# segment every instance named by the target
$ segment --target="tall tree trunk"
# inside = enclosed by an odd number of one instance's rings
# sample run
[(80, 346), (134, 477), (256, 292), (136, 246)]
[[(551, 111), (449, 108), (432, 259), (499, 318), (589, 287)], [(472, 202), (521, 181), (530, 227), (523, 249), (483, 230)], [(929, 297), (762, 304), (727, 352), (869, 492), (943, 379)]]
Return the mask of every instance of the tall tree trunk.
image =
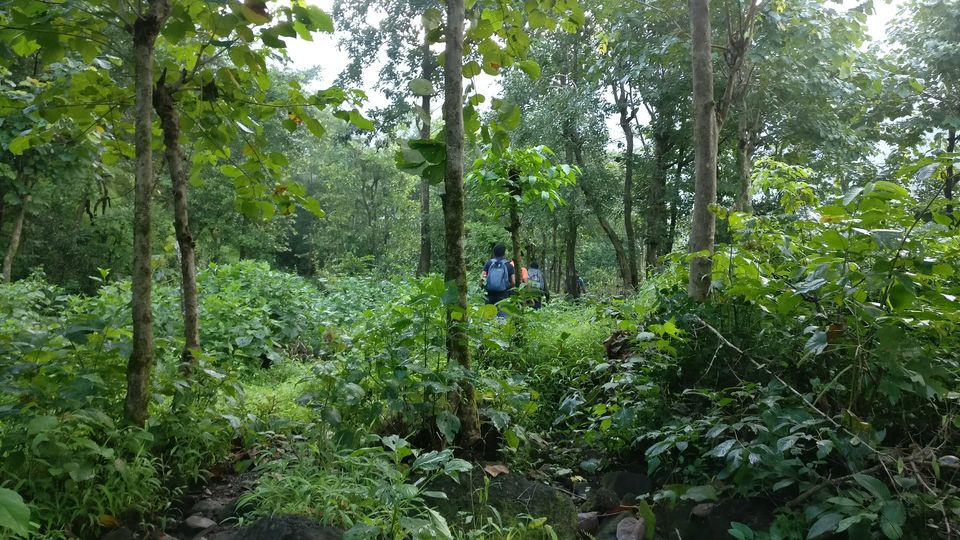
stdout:
[[(445, 192), (442, 198), (445, 238), (445, 278), (448, 287), (453, 286), (457, 291), (457, 303), (447, 307), (447, 335), (446, 339), (448, 359), (461, 365), (468, 372), (472, 366), (467, 330), (468, 321), (467, 282), (464, 247), (464, 144), (462, 60), (465, 11), (464, 0), (447, 0), (447, 16), (444, 70), (444, 95), (443, 114), (445, 122), (446, 157), (444, 182)], [(454, 409), (460, 421), (459, 446), (472, 450), (480, 440), (480, 429), (474, 389), (471, 381), (461, 380), (458, 391), (451, 394)]]
[(677, 220), (678, 214), (676, 202), (670, 202), (670, 210), (669, 229), (666, 246), (666, 253), (669, 253), (673, 251), (673, 246), (675, 242)]
[(149, 401), (149, 382), (154, 361), (151, 300), (152, 284), (151, 259), (151, 199), (153, 187), (152, 121), (153, 66), (155, 41), (170, 11), (170, 0), (150, 0), (148, 11), (134, 22), (133, 36), (136, 100), (134, 121), (135, 125), (135, 149), (136, 153), (134, 211), (134, 233), (132, 291), (133, 337), (132, 351), (127, 368), (127, 391), (124, 403), (124, 414), (126, 421), (134, 425), (143, 426), (147, 417)]
[(13, 227), (10, 237), (10, 241), (5, 255), (3, 260), (2, 273), (3, 282), (10, 283), (12, 278), (12, 265), (21, 241), (27, 206), (31, 199), (30, 195), (21, 196), (21, 201), (14, 218)]
[(668, 149), (667, 133), (659, 129), (655, 129), (653, 137), (654, 141), (654, 167), (648, 194), (648, 207), (646, 215), (646, 264), (649, 272), (656, 268), (658, 257), (669, 250), (660, 251), (665, 242), (664, 233), (666, 217), (666, 211), (665, 200), (667, 167), (666, 156)]
[(510, 204), (510, 228), (512, 248), (512, 258), (516, 272), (516, 283), (518, 287), (521, 282), (521, 270), (523, 267), (522, 260), (521, 221), (519, 211), (516, 204)]
[[(635, 287), (631, 279), (630, 269), (626, 251), (620, 237), (605, 216), (600, 201), (595, 197), (593, 192), (582, 181), (577, 183), (583, 193), (588, 205), (596, 216), (601, 227), (607, 236), (614, 249), (625, 290), (631, 290)], [(583, 156), (582, 147), (579, 141), (572, 142), (574, 156), (577, 164), (581, 169), (585, 169), (585, 161)]]
[[(952, 202), (954, 198), (954, 190), (956, 182), (956, 177), (952, 162), (946, 169), (944, 195), (947, 200)], [(947, 152), (951, 153), (955, 152), (958, 140), (958, 135), (956, 129), (950, 129), (948, 135), (948, 139)], [(946, 211), (948, 215), (953, 216), (953, 204), (948, 204)]]
[(635, 114), (630, 109), (632, 105), (629, 101), (629, 95), (624, 85), (620, 83), (614, 86), (614, 96), (617, 102), (619, 113), (619, 122), (625, 138), (624, 162), (625, 166), (623, 194), (624, 221), (626, 241), (626, 254), (628, 265), (631, 286), (635, 288), (639, 285), (639, 276), (637, 268), (636, 239), (633, 217), (633, 179), (634, 165), (633, 161), (634, 147), (634, 135), (631, 123)]
[(181, 354), (181, 371), (186, 374), (192, 373), (197, 361), (196, 353), (200, 348), (197, 277), (195, 243), (189, 224), (188, 187), (188, 178), (183, 166), (184, 152), (180, 144), (180, 130), (179, 115), (175, 108), (174, 97), (169, 86), (161, 78), (155, 89), (153, 101), (162, 128), (166, 162), (170, 174), (173, 194), (175, 234), (180, 252), (181, 272), (181, 290), (182, 312), (184, 324), (184, 347)]
[[(560, 278), (560, 257), (558, 245), (558, 220), (554, 214), (552, 218), (551, 244), (552, 248), (552, 263), (549, 269), (549, 277), (550, 275), (549, 285), (553, 286), (555, 292), (560, 293), (560, 284), (562, 280)], [(544, 262), (546, 264), (546, 256)]]
[(565, 283), (566, 293), (574, 298), (579, 298), (580, 294), (580, 289), (577, 282), (576, 257), (577, 231), (578, 225), (575, 213), (572, 209), (568, 214), (565, 243)]
[(700, 301), (706, 300), (710, 289), (712, 272), (715, 231), (715, 216), (710, 210), (710, 206), (716, 202), (717, 158), (717, 120), (714, 93), (711, 47), (710, 0), (690, 0), (691, 28), (693, 47), (693, 96), (695, 167), (695, 193), (689, 249), (691, 253), (706, 252), (706, 256), (696, 256), (691, 260), (689, 272), (688, 293), (690, 297)]
[(752, 212), (751, 193), (752, 188), (751, 184), (752, 164), (755, 145), (753, 138), (753, 131), (746, 103), (742, 103), (738, 125), (736, 160), (739, 182), (737, 197), (734, 209), (741, 212)]
[[(420, 249), (417, 275), (424, 275), (430, 272), (432, 251), (431, 240), (430, 213), (430, 185), (427, 179), (421, 177), (420, 188)], [(431, 96), (425, 94), (421, 99), (421, 106), (425, 113), (421, 119), (420, 134), (421, 139), (429, 139), (431, 135)], [(429, 45), (428, 31), (424, 28), (424, 42), (422, 48), (422, 77), (431, 81), (434, 68)]]

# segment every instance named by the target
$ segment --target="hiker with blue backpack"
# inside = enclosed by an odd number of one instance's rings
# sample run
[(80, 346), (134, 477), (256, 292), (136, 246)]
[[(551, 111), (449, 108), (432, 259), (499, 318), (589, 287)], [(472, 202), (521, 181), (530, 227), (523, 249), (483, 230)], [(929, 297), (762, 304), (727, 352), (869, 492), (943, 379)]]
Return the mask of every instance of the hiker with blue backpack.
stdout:
[[(516, 272), (512, 262), (505, 258), (505, 245), (496, 243), (493, 250), (493, 258), (487, 261), (483, 269), (483, 278), (480, 283), (486, 292), (486, 303), (495, 305), (509, 297), (516, 284)], [(506, 313), (498, 308), (498, 317), (505, 317)]]

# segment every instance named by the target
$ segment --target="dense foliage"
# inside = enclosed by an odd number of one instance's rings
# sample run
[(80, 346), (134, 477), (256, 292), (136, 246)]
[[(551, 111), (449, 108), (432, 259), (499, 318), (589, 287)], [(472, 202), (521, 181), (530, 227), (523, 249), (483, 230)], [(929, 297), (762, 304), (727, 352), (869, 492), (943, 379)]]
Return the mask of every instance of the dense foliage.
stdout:
[[(53, 539), (206, 534), (292, 514), (355, 539), (620, 538), (854, 539), (951, 538), (960, 530), (960, 240), (955, 190), (960, 163), (960, 5), (954, 0), (843, 3), (803, 0), (727, 2), (654, 0), (401, 1), (335, 0), (329, 5), (248, 0), (19, 0), (0, 5), (0, 537)], [(499, 305), (488, 304), (480, 273), (495, 244), (504, 244), (520, 277), (538, 263), (546, 290), (523, 284)], [(333, 34), (350, 58), (341, 74), (308, 65), (288, 45)], [(192, 528), (198, 495), (235, 488), (215, 526)], [(885, 30), (877, 26), (876, 8), (896, 10)]]

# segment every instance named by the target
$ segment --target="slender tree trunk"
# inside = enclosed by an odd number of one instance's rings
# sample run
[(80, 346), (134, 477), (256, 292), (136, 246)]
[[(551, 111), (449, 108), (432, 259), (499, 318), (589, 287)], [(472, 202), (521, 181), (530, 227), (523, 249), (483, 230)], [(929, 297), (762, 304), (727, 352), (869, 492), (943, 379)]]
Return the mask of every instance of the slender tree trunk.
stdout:
[(184, 346), (181, 356), (181, 371), (186, 374), (190, 374), (197, 363), (196, 353), (200, 348), (197, 277), (195, 243), (189, 224), (188, 187), (188, 176), (184, 170), (183, 161), (184, 152), (180, 144), (180, 128), (179, 117), (170, 88), (161, 80), (156, 86), (153, 101), (162, 128), (167, 166), (170, 174), (173, 193), (175, 234), (180, 252), (181, 272), (181, 288), (182, 312), (184, 324)]
[[(445, 90), (443, 109), (445, 124), (446, 156), (444, 185), (445, 192), (442, 198), (445, 233), (445, 278), (448, 287), (455, 287), (457, 292), (457, 303), (447, 307), (447, 352), (449, 360), (458, 363), (468, 372), (472, 366), (467, 330), (468, 321), (467, 286), (464, 246), (464, 142), (462, 61), (465, 11), (464, 0), (447, 0), (447, 16), (444, 71)], [(455, 412), (460, 420), (459, 443), (462, 448), (472, 450), (480, 440), (480, 429), (474, 389), (471, 382), (463, 379), (459, 385), (459, 392), (453, 392), (451, 396)]]
[(148, 11), (134, 23), (133, 36), (136, 100), (134, 121), (135, 125), (135, 149), (136, 153), (134, 211), (134, 235), (132, 289), (133, 335), (132, 353), (127, 366), (127, 392), (124, 404), (124, 414), (126, 421), (134, 425), (143, 426), (147, 417), (149, 401), (149, 383), (154, 360), (151, 299), (152, 285), (151, 258), (151, 201), (153, 188), (152, 123), (153, 66), (155, 41), (170, 11), (170, 0), (150, 0)]
[(576, 259), (577, 230), (578, 226), (576, 218), (575, 212), (571, 210), (568, 214), (565, 243), (565, 283), (566, 293), (574, 298), (579, 298), (580, 294), (580, 289), (577, 282)]
[(26, 195), (21, 198), (21, 202), (14, 217), (13, 228), (10, 237), (10, 241), (3, 261), (2, 272), (2, 278), (4, 283), (10, 283), (12, 279), (12, 266), (21, 241), (27, 206), (31, 199), (30, 195)]
[(741, 212), (752, 212), (751, 193), (751, 180), (753, 155), (755, 146), (749, 114), (745, 102), (741, 108), (738, 124), (738, 132), (736, 152), (736, 160), (739, 182), (737, 198), (734, 209)]
[(695, 168), (695, 193), (689, 249), (691, 253), (706, 253), (692, 259), (689, 270), (688, 293), (690, 297), (700, 301), (706, 300), (710, 289), (712, 273), (715, 230), (715, 216), (710, 210), (710, 206), (716, 202), (717, 156), (717, 121), (713, 82), (713, 69), (711, 51), (710, 0), (690, 0), (691, 30), (693, 45), (693, 89)]
[[(421, 177), (420, 188), (420, 249), (417, 275), (424, 275), (430, 272), (432, 251), (431, 240), (430, 213), (430, 185), (427, 179)], [(421, 99), (421, 106), (425, 113), (420, 128), (420, 139), (429, 139), (431, 135), (431, 96), (425, 94)], [(434, 68), (426, 28), (424, 34), (424, 42), (422, 48), (422, 77), (431, 81)]]
[(512, 249), (512, 258), (516, 272), (516, 283), (518, 287), (521, 282), (522, 257), (521, 238), (521, 221), (519, 211), (516, 204), (510, 204), (510, 226)]
[(666, 246), (666, 253), (669, 253), (673, 251), (673, 246), (675, 242), (677, 218), (678, 216), (677, 205), (675, 202), (671, 202), (670, 208), (669, 231)]
[(624, 222), (626, 241), (626, 255), (628, 264), (631, 287), (637, 288), (639, 282), (636, 249), (637, 245), (633, 217), (633, 179), (634, 165), (633, 161), (634, 147), (634, 135), (631, 124), (633, 115), (629, 113), (631, 105), (628, 101), (628, 94), (624, 85), (620, 83), (618, 93), (615, 85), (614, 95), (617, 100), (620, 118), (619, 122), (625, 138), (625, 146), (624, 155), (625, 169), (623, 191)]
[[(952, 202), (954, 198), (954, 190), (956, 182), (956, 176), (954, 172), (954, 167), (952, 163), (946, 167), (946, 174), (944, 191), (944, 195), (947, 200)], [(951, 153), (955, 152), (958, 140), (958, 135), (956, 129), (950, 129), (948, 135), (948, 139), (947, 152)], [(949, 216), (953, 216), (953, 204), (948, 204), (946, 211)]]
[[(576, 183), (581, 189), (588, 205), (596, 216), (600, 225), (614, 248), (624, 287), (624, 290), (632, 290), (634, 286), (631, 276), (627, 253), (619, 236), (605, 216), (600, 202), (587, 187), (585, 181)], [(585, 169), (585, 161), (583, 157), (582, 149), (578, 142), (572, 142), (573, 154), (578, 165), (581, 169)]]
[(554, 214), (552, 222), (551, 241), (552, 250), (551, 248), (553, 258), (551, 266), (549, 270), (550, 283), (553, 287), (555, 292), (560, 293), (560, 285), (561, 281), (560, 276), (560, 257), (558, 245), (558, 220)]
[(663, 254), (660, 249), (664, 246), (664, 234), (666, 215), (665, 200), (667, 167), (666, 156), (668, 149), (668, 142), (666, 133), (658, 129), (654, 133), (654, 167), (648, 194), (648, 209), (646, 215), (646, 263), (648, 270), (656, 269), (658, 257)]

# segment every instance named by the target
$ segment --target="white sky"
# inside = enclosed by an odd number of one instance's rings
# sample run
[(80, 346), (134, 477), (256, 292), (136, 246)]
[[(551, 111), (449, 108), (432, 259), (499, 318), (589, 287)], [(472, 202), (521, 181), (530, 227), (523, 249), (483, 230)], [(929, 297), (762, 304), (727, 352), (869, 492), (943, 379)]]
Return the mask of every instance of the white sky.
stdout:
[[(298, 39), (287, 39), (287, 50), (294, 68), (308, 68), (317, 66), (321, 68), (319, 87), (329, 87), (347, 64), (348, 56), (338, 48), (339, 34), (316, 34), (312, 43)], [(893, 19), (904, 0), (874, 0), (875, 13), (868, 18), (868, 26), (871, 36), (875, 41), (885, 38), (887, 23)], [(368, 93), (369, 101), (368, 106), (375, 107), (385, 105), (385, 97), (373, 89), (376, 82), (379, 65), (383, 59), (381, 58), (371, 63), (365, 74), (363, 89)], [(494, 93), (499, 90), (495, 79), (482, 73), (477, 81), (482, 93)], [(332, 14), (334, 0), (311, 0), (311, 3)], [(849, 9), (861, 4), (863, 0), (836, 0), (829, 3), (840, 3), (843, 8)], [(619, 133), (619, 125), (611, 118), (611, 134)], [(370, 23), (377, 24), (379, 20), (373, 19)]]

